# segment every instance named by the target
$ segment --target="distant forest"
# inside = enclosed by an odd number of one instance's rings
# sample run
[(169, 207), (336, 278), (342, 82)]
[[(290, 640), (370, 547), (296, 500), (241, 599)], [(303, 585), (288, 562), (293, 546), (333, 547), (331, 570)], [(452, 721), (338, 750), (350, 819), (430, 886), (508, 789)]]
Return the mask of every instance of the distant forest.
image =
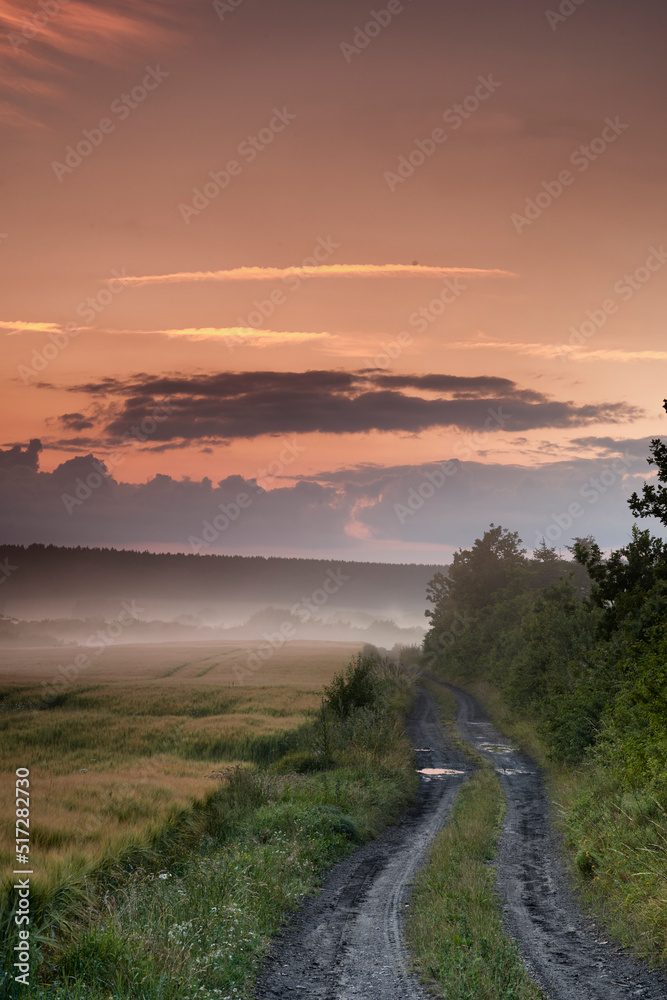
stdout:
[(445, 569), (438, 565), (392, 564), (294, 558), (227, 555), (167, 554), (98, 548), (72, 547), (36, 544), (25, 546), (0, 545), (0, 566), (4, 567), (4, 582), (0, 592), (0, 611), (9, 600), (49, 598), (55, 596), (80, 599), (140, 598), (237, 601), (294, 603), (321, 587), (329, 571), (339, 572), (344, 582), (336, 594), (335, 603), (353, 607), (393, 609), (411, 613), (423, 613), (425, 588), (435, 572)]

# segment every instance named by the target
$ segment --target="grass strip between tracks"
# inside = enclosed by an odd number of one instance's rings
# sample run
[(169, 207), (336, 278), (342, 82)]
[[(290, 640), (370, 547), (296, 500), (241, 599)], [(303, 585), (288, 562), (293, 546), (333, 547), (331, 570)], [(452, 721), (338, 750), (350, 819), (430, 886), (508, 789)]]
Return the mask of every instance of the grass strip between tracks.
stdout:
[[(497, 776), (491, 765), (480, 756), (473, 754), (477, 769), (462, 787), (447, 824), (437, 837), (429, 853), (429, 860), (417, 878), (411, 899), (407, 927), (408, 942), (416, 967), (436, 996), (455, 1000), (543, 1000), (543, 994), (531, 980), (514, 944), (503, 928), (500, 904), (495, 887), (494, 861), (504, 813), (504, 799)], [(456, 713), (455, 700), (450, 693), (433, 686), (433, 693), (438, 701), (443, 720), (452, 719)]]

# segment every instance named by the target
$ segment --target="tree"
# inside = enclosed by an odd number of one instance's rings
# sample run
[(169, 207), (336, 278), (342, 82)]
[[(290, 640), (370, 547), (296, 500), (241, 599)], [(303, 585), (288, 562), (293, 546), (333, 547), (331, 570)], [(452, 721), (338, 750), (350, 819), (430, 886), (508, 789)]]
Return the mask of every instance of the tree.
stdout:
[(476, 539), (471, 550), (459, 550), (455, 553), (446, 577), (441, 573), (436, 574), (427, 589), (427, 599), (435, 604), (435, 610), (426, 612), (427, 617), (436, 618), (443, 604), (452, 604), (462, 611), (474, 612), (492, 603), (494, 594), (508, 586), (512, 577), (524, 563), (525, 549), (520, 548), (521, 540), (516, 532), (511, 532), (499, 526), (491, 524), (482, 539)]
[[(667, 445), (659, 439), (653, 439), (650, 446), (651, 456), (647, 460), (648, 464), (657, 466), (658, 472), (658, 485), (648, 484), (643, 485), (641, 498), (634, 492), (628, 502), (631, 510), (635, 517), (643, 517), (652, 516), (657, 518), (667, 527), (667, 486), (663, 485), (667, 483)], [(667, 411), (667, 399), (663, 405)]]
[(459, 550), (455, 553), (447, 575), (437, 572), (427, 586), (427, 600), (435, 606), (424, 614), (431, 619), (431, 626), (425, 640), (424, 651), (433, 657), (441, 656), (472, 623), (476, 614), (493, 603), (497, 596), (511, 586), (517, 589), (517, 580), (526, 576), (525, 550), (520, 548), (521, 540), (517, 533), (492, 524), (481, 539), (476, 539), (471, 550)]
[(604, 633), (610, 634), (627, 620), (636, 616), (647, 597), (665, 577), (667, 569), (667, 546), (658, 538), (651, 536), (650, 532), (633, 526), (631, 540), (627, 545), (612, 553), (607, 560), (603, 560), (601, 549), (592, 537), (575, 539), (575, 544), (570, 549), (578, 562), (586, 568), (592, 581), (590, 600), (592, 604), (605, 610), (601, 625)]

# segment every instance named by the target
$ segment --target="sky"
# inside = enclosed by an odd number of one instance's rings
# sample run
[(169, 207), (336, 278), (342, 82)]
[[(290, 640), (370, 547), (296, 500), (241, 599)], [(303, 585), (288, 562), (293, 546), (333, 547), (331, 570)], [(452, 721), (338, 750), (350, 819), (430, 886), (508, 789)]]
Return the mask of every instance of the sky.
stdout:
[(634, 522), (625, 501), (652, 473), (646, 460), (651, 439), (665, 434), (667, 340), (663, 325), (666, 280), (664, 7), (655, 0), (563, 0), (559, 3), (419, 0), (320, 3), (304, 0), (216, 0), (215, 4), (0, 0), (0, 129), (0, 337), (2, 341), (2, 433), (0, 437), (0, 542), (108, 545), (166, 551), (228, 552), (407, 562), (446, 562), (494, 522), (519, 532), (529, 550), (544, 540), (564, 551), (574, 537), (593, 534), (606, 549), (626, 543)]

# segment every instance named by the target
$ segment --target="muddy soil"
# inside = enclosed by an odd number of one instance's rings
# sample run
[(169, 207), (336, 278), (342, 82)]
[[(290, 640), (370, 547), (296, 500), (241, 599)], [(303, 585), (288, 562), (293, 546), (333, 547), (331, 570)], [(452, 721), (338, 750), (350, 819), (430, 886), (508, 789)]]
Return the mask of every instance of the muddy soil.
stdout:
[(417, 802), (398, 825), (389, 829), (379, 840), (365, 846), (334, 868), (320, 895), (306, 902), (295, 919), (276, 940), (256, 985), (257, 1000), (280, 1000), (297, 997), (339, 1000), (426, 1000), (430, 996), (409, 971), (400, 925), (408, 904), (409, 888), (431, 838), (445, 824), (452, 802), (469, 768), (461, 752), (446, 743), (432, 695), (422, 690), (407, 727), (420, 768), (441, 768), (461, 772), (439, 776), (421, 775)]
[(617, 1000), (640, 997), (644, 1000), (667, 1000), (667, 979), (635, 961), (579, 910), (566, 876), (561, 842), (552, 829), (550, 804), (541, 777), (535, 763), (517, 751), (491, 725), (474, 698), (466, 692), (448, 685), (457, 698), (459, 706), (458, 724), (460, 736), (494, 762), (507, 802), (507, 815), (498, 853), (497, 880), (506, 927), (519, 944), (520, 951), (533, 978), (553, 1000)]

